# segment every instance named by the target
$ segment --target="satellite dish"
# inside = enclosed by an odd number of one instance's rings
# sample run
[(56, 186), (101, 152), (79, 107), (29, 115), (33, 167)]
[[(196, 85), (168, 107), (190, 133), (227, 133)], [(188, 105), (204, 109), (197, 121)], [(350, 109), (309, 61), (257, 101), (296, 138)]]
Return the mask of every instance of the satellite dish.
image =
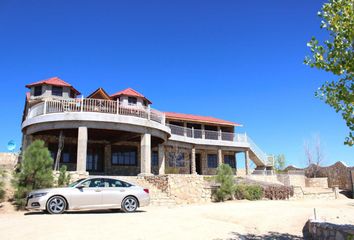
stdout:
[(10, 151), (11, 151), (15, 150), (16, 146), (16, 144), (14, 140), (10, 140), (7, 145), (7, 149)]

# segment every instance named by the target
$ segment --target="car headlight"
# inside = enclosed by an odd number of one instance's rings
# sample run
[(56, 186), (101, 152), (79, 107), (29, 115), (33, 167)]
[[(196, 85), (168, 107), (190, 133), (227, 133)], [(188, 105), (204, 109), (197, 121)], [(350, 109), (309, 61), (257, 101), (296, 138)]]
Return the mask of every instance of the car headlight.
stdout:
[(38, 198), (46, 195), (48, 193), (44, 192), (42, 193), (35, 193), (30, 196), (30, 197), (34, 198)]

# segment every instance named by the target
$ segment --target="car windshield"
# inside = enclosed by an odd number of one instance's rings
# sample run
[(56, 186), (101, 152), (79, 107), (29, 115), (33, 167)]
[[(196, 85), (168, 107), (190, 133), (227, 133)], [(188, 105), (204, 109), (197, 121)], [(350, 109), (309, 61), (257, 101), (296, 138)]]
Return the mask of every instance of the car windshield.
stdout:
[(76, 186), (76, 185), (84, 180), (85, 180), (85, 178), (81, 178), (83, 179), (80, 179), (68, 185), (67, 187), (72, 187)]

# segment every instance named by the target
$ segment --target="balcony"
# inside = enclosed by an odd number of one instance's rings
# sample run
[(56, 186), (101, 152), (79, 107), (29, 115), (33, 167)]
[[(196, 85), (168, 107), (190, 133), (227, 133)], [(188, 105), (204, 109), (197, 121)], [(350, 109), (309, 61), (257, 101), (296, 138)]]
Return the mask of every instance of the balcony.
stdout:
[(29, 108), (26, 120), (39, 116), (48, 114), (61, 113), (73, 113), (77, 112), (94, 113), (99, 113), (114, 114), (126, 116), (130, 116), (149, 120), (165, 125), (165, 117), (164, 113), (154, 109), (147, 107), (141, 107), (130, 105), (122, 104), (118, 101), (95, 99), (88, 99), (82, 98), (80, 99), (71, 99), (45, 100)]
[(190, 138), (197, 139), (216, 140), (220, 141), (239, 142), (248, 143), (248, 139), (246, 134), (240, 134), (227, 132), (217, 131), (204, 130), (184, 127), (170, 124), (166, 124), (171, 130), (171, 134), (185, 137)]

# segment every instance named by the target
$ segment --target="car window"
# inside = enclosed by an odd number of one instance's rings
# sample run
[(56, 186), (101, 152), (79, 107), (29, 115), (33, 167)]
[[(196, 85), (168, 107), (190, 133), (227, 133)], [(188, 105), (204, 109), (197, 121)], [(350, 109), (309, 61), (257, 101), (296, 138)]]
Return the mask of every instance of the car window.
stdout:
[(87, 188), (103, 187), (102, 183), (103, 185), (103, 183), (101, 179), (89, 179), (85, 181), (80, 185), (82, 185)]
[(114, 179), (104, 179), (104, 186), (107, 187), (130, 187), (131, 185), (122, 181)]

